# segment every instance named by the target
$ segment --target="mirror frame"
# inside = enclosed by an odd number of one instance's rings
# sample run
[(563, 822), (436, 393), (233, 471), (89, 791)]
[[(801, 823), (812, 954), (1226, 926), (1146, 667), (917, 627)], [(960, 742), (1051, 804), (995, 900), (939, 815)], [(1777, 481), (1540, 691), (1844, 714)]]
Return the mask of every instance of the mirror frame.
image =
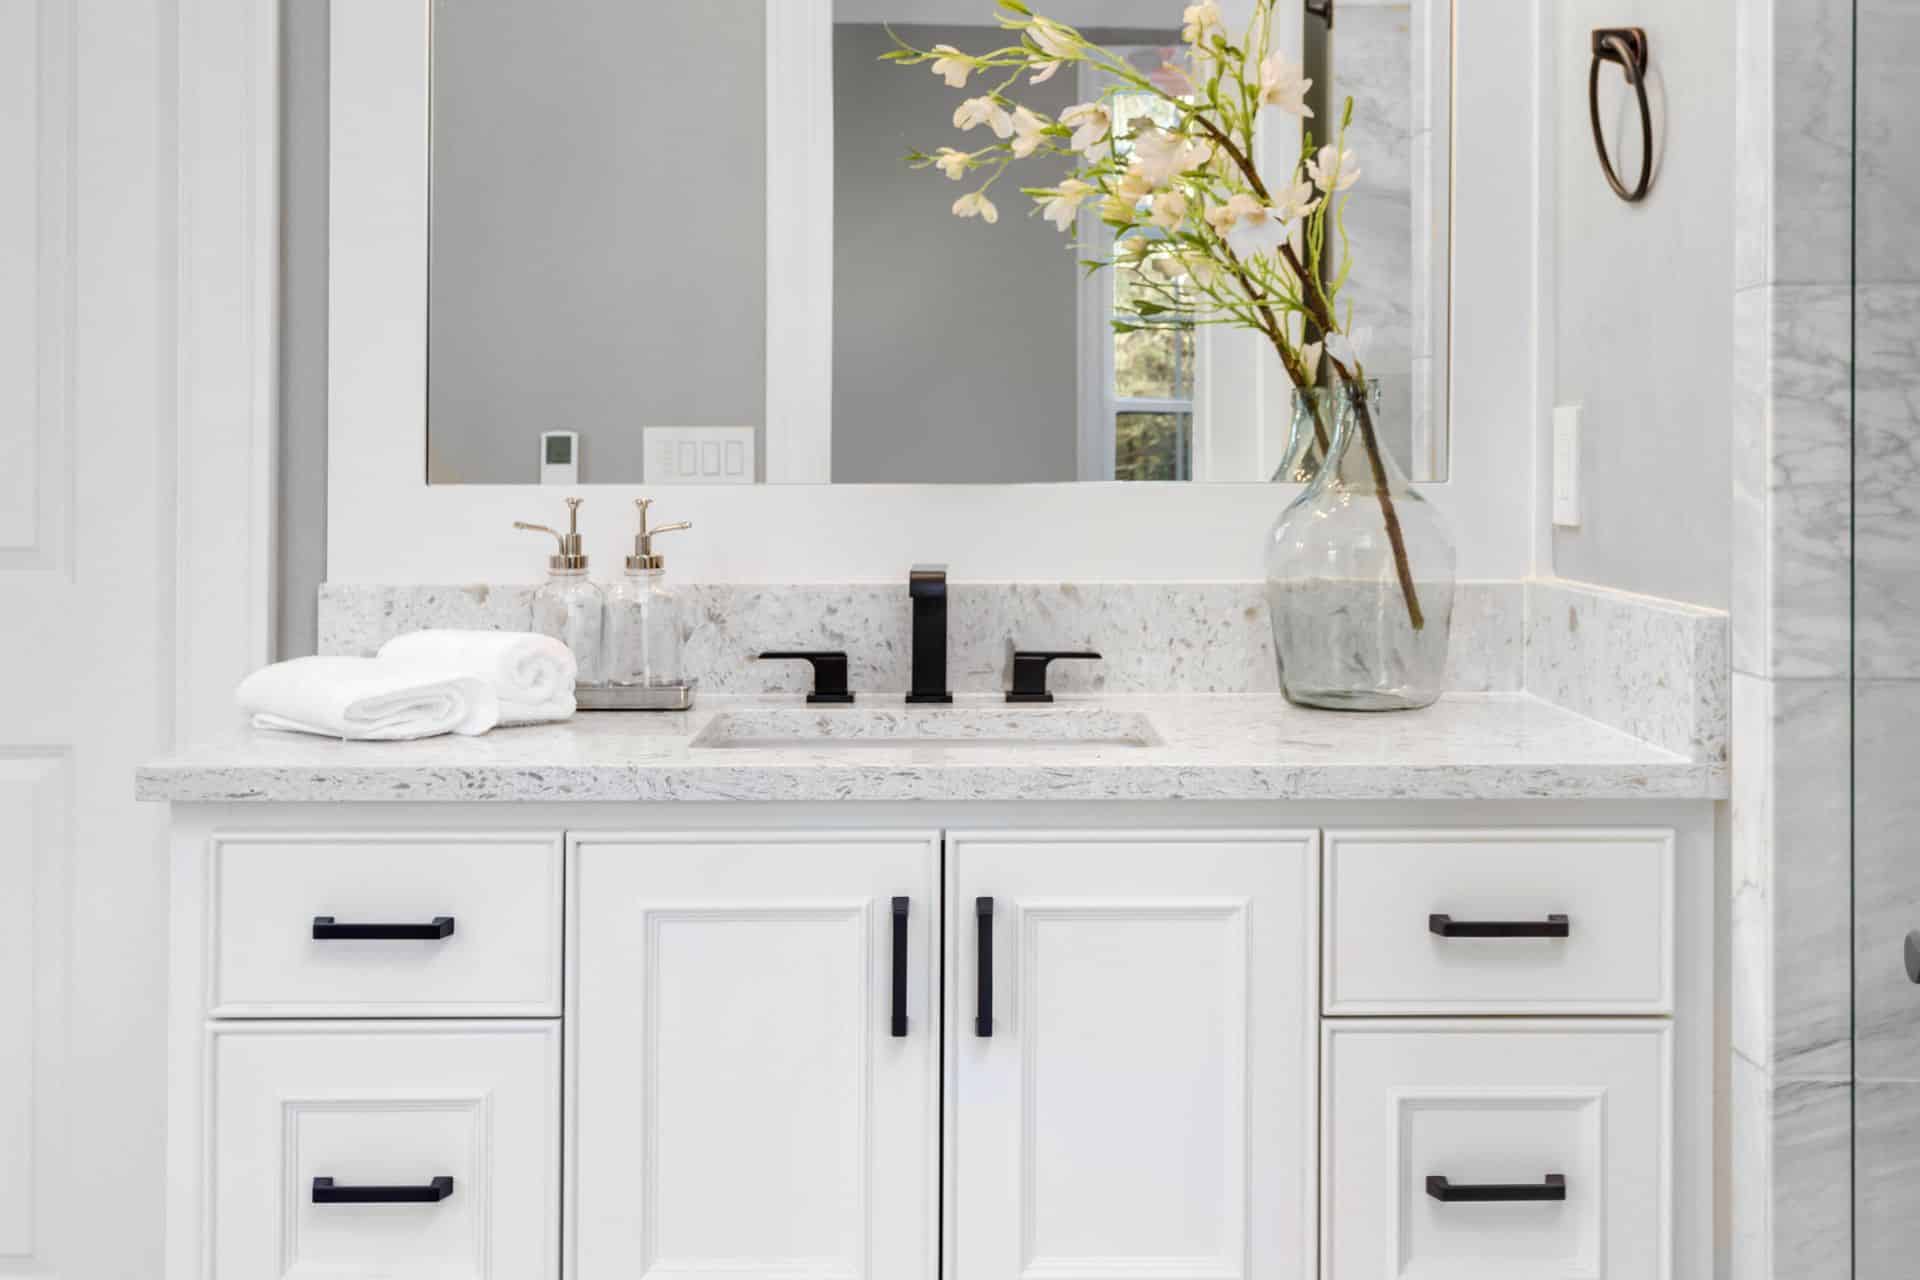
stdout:
[[(782, 482), (750, 486), (583, 484), (582, 530), (603, 571), (630, 534), (631, 498), (645, 493), (704, 530), (684, 545), (675, 568), (695, 579), (743, 581), (886, 580), (914, 559), (947, 559), (958, 577), (1037, 580), (1071, 578), (1245, 580), (1262, 576), (1260, 533), (1292, 496), (1291, 487), (1248, 482), (824, 485), (799, 478), (820, 474), (829, 440), (803, 425), (825, 422), (830, 399), (832, 262), (831, 167), (815, 161), (832, 142), (832, 116), (779, 110), (782, 103), (831, 93), (831, 0), (782, 0), (770, 6), (770, 29), (769, 164), (784, 188), (816, 193), (813, 217), (769, 222), (769, 293), (818, 300), (807, 311), (769, 307), (767, 475)], [(333, 0), (331, 87), (328, 579), (365, 582), (523, 581), (538, 577), (539, 547), (511, 529), (512, 519), (548, 519), (560, 495), (537, 485), (428, 485), (425, 479), (430, 0)], [(1454, 60), (1454, 94), (1450, 421), (1473, 423), (1473, 436), (1450, 431), (1448, 480), (1423, 487), (1455, 523), (1462, 577), (1524, 577), (1531, 559), (1533, 448), (1540, 385), (1536, 316), (1542, 313), (1541, 173), (1552, 171), (1537, 124), (1543, 30), (1539, 17), (1517, 27), (1504, 12), (1477, 23), (1455, 7), (1453, 48), (1471, 24), (1491, 67), (1534, 66), (1534, 81), (1518, 104), (1506, 85), (1474, 91)], [(1275, 361), (1249, 360), (1245, 377), (1209, 380), (1210, 411), (1284, 416), (1289, 390)], [(799, 424), (801, 447), (773, 450), (772, 439)], [(1462, 152), (1463, 117), (1474, 127), (1475, 149)], [(1474, 307), (1462, 307), (1462, 279), (1475, 281)], [(1537, 247), (1529, 263), (1511, 251), (1515, 242)], [(1271, 146), (1298, 146), (1274, 130)]]

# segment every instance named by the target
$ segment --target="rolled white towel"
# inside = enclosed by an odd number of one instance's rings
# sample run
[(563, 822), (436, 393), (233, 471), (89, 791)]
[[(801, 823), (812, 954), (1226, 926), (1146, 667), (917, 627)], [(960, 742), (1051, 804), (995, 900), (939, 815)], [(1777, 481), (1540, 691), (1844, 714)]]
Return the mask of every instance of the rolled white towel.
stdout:
[(424, 630), (396, 636), (378, 650), (381, 660), (402, 661), (417, 667), (472, 675), (488, 682), (499, 698), (501, 725), (538, 723), (565, 719), (574, 714), (577, 661), (569, 648), (561, 641), (541, 634), (466, 630)]
[(290, 730), (353, 740), (407, 740), (453, 733), (472, 735), (486, 732), (499, 722), (500, 707), (497, 695), (486, 681), (462, 674), (428, 672), (413, 664), (354, 657), (313, 656), (273, 664), (250, 675), (236, 688), (236, 702), (251, 716), (255, 727)]

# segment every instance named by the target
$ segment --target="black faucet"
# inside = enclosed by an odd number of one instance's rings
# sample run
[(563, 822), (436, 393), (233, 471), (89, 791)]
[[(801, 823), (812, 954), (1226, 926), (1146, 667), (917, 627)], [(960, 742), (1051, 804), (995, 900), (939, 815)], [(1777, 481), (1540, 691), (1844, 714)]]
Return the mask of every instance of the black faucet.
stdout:
[(953, 697), (947, 686), (946, 661), (947, 627), (946, 567), (938, 565), (922, 565), (911, 568), (909, 586), (913, 610), (911, 666), (911, 688), (905, 699), (909, 703), (952, 703)]

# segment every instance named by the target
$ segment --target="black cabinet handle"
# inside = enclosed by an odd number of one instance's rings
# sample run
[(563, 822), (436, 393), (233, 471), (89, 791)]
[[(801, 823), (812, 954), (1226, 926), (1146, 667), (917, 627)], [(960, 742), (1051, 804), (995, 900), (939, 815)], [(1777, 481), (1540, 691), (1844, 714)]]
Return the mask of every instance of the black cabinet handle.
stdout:
[(1433, 1175), (1426, 1178), (1426, 1190), (1429, 1197), (1445, 1203), (1470, 1202), (1555, 1202), (1567, 1200), (1566, 1179), (1562, 1174), (1548, 1174), (1540, 1184), (1498, 1184), (1454, 1185), (1445, 1176)]
[(850, 704), (856, 700), (849, 690), (849, 666), (847, 654), (843, 651), (772, 651), (758, 654), (758, 661), (806, 661), (813, 667), (814, 687), (805, 700), (811, 704)]
[(1563, 914), (1550, 914), (1542, 921), (1456, 921), (1450, 915), (1436, 913), (1429, 916), (1430, 933), (1447, 938), (1566, 938), (1570, 936), (1570, 918)]
[(891, 1036), (904, 1037), (908, 1034), (907, 989), (909, 898), (902, 896), (892, 898)]
[(1013, 655), (1013, 688), (1006, 696), (1007, 703), (1050, 703), (1055, 700), (1047, 688), (1047, 669), (1052, 662), (1058, 660), (1101, 660), (1101, 653), (1089, 651), (1016, 651)]
[(993, 1035), (993, 929), (994, 899), (982, 896), (976, 899), (977, 945), (977, 981), (975, 1030), (978, 1037), (989, 1038)]
[(453, 916), (439, 916), (424, 924), (392, 924), (338, 923), (333, 916), (315, 916), (312, 923), (312, 939), (317, 940), (442, 940), (454, 935), (456, 922)]
[(312, 1202), (316, 1204), (363, 1204), (436, 1203), (447, 1199), (453, 1192), (454, 1178), (450, 1176), (437, 1176), (424, 1186), (337, 1186), (333, 1177), (314, 1177), (312, 1185)]

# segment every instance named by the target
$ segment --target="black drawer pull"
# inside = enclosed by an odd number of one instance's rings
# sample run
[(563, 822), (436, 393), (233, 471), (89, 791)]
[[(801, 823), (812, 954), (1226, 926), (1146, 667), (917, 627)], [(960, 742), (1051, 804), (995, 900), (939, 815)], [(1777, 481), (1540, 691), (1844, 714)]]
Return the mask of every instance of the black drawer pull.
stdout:
[(312, 939), (318, 940), (441, 940), (454, 935), (456, 922), (453, 916), (440, 916), (425, 924), (374, 924), (338, 923), (333, 916), (315, 916), (312, 923)]
[(1426, 1178), (1426, 1192), (1431, 1198), (1446, 1203), (1469, 1202), (1557, 1202), (1567, 1200), (1566, 1179), (1562, 1174), (1548, 1174), (1540, 1184), (1498, 1184), (1454, 1185), (1445, 1176), (1431, 1175)]
[(436, 1203), (446, 1199), (453, 1193), (454, 1179), (450, 1176), (437, 1176), (424, 1186), (337, 1186), (333, 1177), (314, 1177), (312, 1185), (312, 1202), (316, 1204), (363, 1204)]
[(994, 899), (982, 896), (976, 899), (977, 945), (977, 1000), (975, 1026), (977, 1037), (990, 1038), (993, 1034), (993, 929)]
[(1429, 916), (1430, 933), (1446, 938), (1566, 938), (1570, 936), (1570, 918), (1563, 914), (1549, 914), (1544, 921), (1456, 921), (1450, 915), (1437, 913)]
[(892, 898), (891, 1036), (898, 1038), (908, 1035), (907, 992), (909, 898), (901, 896)]

